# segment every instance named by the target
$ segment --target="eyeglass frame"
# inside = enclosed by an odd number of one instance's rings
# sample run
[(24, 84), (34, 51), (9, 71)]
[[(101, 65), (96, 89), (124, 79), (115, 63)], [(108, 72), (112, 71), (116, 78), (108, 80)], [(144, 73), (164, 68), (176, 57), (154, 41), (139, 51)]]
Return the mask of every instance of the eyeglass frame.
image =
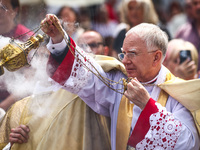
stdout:
[(97, 48), (101, 45), (103, 45), (103, 43), (101, 42), (94, 43), (96, 42), (87, 44), (90, 48)]
[[(92, 49), (95, 48), (99, 48), (100, 45), (105, 45), (101, 42), (96, 42), (98, 43), (92, 42), (94, 43), (85, 44), (81, 44), (80, 47), (84, 47), (88, 46)], [(94, 47), (94, 45), (95, 45), (95, 46)]]
[(7, 12), (8, 10), (6, 6), (1, 3), (3, 2), (0, 2), (0, 10), (4, 10), (2, 11)]
[[(123, 52), (118, 54), (118, 57), (120, 61), (124, 61), (123, 60), (125, 57), (126, 55), (128, 59), (131, 59), (139, 55), (135, 53), (135, 50), (137, 49), (130, 49), (132, 50), (128, 50), (132, 52), (125, 53)], [(148, 53), (152, 53), (158, 51), (158, 48), (157, 50), (149, 51), (146, 52)], [(123, 51), (123, 48), (120, 49)], [(140, 52), (140, 54), (141, 54), (141, 53)], [(121, 56), (122, 55), (124, 56)], [(132, 55), (132, 56), (131, 57), (131, 55)], [(122, 59), (122, 57), (123, 57), (123, 58)]]

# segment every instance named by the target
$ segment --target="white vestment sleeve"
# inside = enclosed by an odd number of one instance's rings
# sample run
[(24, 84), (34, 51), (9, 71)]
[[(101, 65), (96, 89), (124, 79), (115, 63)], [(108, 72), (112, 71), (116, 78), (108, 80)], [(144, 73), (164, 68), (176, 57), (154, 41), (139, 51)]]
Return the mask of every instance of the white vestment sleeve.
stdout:
[[(114, 89), (118, 89), (118, 91), (123, 92), (123, 87), (122, 82), (121, 80), (121, 84), (113, 84), (112, 81), (114, 81), (118, 82), (122, 77), (126, 78), (124, 74), (120, 71), (116, 70), (111, 71), (108, 73), (104, 72), (100, 65), (95, 61), (91, 55), (86, 54), (83, 50), (78, 47), (76, 47), (76, 49), (75, 53), (76, 59), (74, 59), (74, 61), (72, 69), (70, 76), (63, 86), (61, 87), (69, 91), (78, 95), (84, 101), (96, 112), (103, 115), (110, 116), (110, 112), (111, 114), (116, 101), (117, 100), (120, 102), (122, 96), (123, 95), (116, 92), (110, 88), (108, 86), (110, 86)], [(104, 83), (102, 82), (108, 82), (110, 83)], [(55, 83), (56, 86), (59, 83)], [(107, 87), (106, 84), (108, 85)]]
[[(51, 37), (48, 44), (47, 43), (47, 48), (52, 54), (57, 55), (61, 54), (64, 50), (66, 46), (66, 42), (64, 38), (60, 43), (54, 44), (53, 43), (51, 39)], [(66, 32), (64, 30), (65, 36), (67, 39), (68, 41), (69, 38)]]

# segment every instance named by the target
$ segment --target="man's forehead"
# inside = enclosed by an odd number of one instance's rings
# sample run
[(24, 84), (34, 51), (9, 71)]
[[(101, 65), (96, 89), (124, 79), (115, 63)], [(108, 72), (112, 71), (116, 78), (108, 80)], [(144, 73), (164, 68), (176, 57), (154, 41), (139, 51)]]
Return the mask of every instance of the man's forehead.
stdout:
[(134, 43), (143, 42), (144, 41), (141, 36), (142, 35), (140, 35), (137, 33), (133, 31), (131, 32), (129, 32), (128, 35), (127, 33), (124, 41), (129, 41), (126, 43), (132, 44), (130, 43)]
[(140, 39), (142, 38), (140, 37), (136, 34), (132, 34), (134, 35), (128, 35), (125, 39), (123, 45), (123, 49), (125, 50), (130, 49), (128, 50), (133, 49), (137, 50), (140, 49), (145, 49), (146, 47), (144, 40)]
[(94, 32), (90, 32), (86, 33), (82, 33), (84, 34), (80, 37), (83, 38), (86, 40), (91, 40), (101, 42), (102, 40), (101, 36)]

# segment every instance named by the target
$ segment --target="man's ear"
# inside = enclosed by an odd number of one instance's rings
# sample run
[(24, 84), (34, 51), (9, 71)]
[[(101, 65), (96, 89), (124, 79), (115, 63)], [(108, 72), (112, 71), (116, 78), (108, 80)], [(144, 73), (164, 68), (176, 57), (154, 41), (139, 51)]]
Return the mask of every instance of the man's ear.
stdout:
[(161, 63), (162, 59), (163, 56), (161, 51), (159, 50), (157, 51), (156, 51), (154, 55), (153, 66), (155, 66)]
[(16, 18), (19, 13), (19, 8), (17, 7), (18, 8), (14, 8), (12, 14), (12, 16), (14, 16), (16, 23), (18, 21), (17, 18)]
[(108, 46), (104, 46), (104, 55), (108, 56), (109, 54), (109, 47)]

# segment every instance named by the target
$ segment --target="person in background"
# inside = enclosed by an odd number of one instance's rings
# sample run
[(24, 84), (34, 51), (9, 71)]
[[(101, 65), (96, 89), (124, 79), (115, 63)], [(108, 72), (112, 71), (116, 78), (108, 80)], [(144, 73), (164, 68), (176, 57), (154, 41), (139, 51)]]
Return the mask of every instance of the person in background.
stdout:
[(169, 31), (171, 36), (172, 36), (173, 39), (175, 35), (175, 34), (181, 25), (182, 25), (187, 21), (187, 17), (180, 2), (176, 1), (174, 1), (169, 4), (168, 12), (169, 16), (169, 20), (167, 22), (166, 26)]
[[(113, 45), (113, 49), (118, 53), (122, 52), (121, 51), (121, 47), (122, 47), (126, 32), (131, 28), (141, 23), (151, 23), (157, 25), (159, 25), (159, 21), (158, 17), (154, 8), (154, 6), (151, 0), (123, 0), (121, 5), (120, 12), (120, 20), (121, 22), (115, 30), (115, 33)], [(164, 31), (168, 33), (169, 38), (170, 40), (170, 36), (169, 33), (166, 28), (165, 29), (162, 25), (161, 27)]]
[(79, 46), (83, 48), (89, 52), (91, 52), (96, 55), (104, 55), (109, 56), (109, 47), (105, 45), (104, 40), (100, 33), (97, 32), (92, 30), (88, 30), (90, 31), (86, 31), (81, 35), (80, 36), (77, 42)]
[(92, 30), (87, 30), (89, 31), (85, 31), (79, 38), (77, 44), (86, 51), (90, 52), (90, 50), (93, 54), (97, 55), (101, 55), (110, 56), (117, 58), (117, 56), (116, 52), (112, 49), (112, 45), (110, 45), (110, 42), (104, 40), (104, 39), (101, 35), (101, 34), (96, 31)]
[[(191, 43), (187, 41), (185, 41), (181, 39), (174, 39), (169, 42), (167, 50), (165, 59), (163, 63), (171, 72), (173, 74), (176, 76), (181, 78), (187, 80), (198, 78), (198, 74), (197, 70), (198, 66), (198, 52), (194, 45)], [(189, 50), (191, 53), (191, 59), (187, 59), (182, 63), (180, 65), (180, 51), (182, 50)]]
[(105, 38), (109, 37), (113, 37), (113, 34), (116, 27), (118, 23), (117, 21), (113, 20), (110, 19), (108, 13), (108, 11), (106, 7), (106, 4), (102, 4), (97, 6), (94, 18), (94, 20), (92, 20), (92, 30), (94, 30), (98, 32)]
[[(19, 0), (1, 0), (0, 3), (0, 35), (11, 38), (17, 39), (24, 42), (25, 41), (31, 36), (33, 35), (33, 32), (31, 31), (27, 28), (24, 25), (20, 24), (20, 4)], [(4, 81), (1, 80), (0, 83), (0, 107), (4, 109), (6, 111), (16, 100), (20, 100), (18, 98), (8, 91)]]
[(187, 17), (188, 21), (191, 21), (194, 16), (193, 13), (192, 4), (192, 0), (185, 0), (184, 6), (184, 10)]
[[(1, 10), (0, 17), (0, 35), (5, 36), (3, 37), (8, 37), (16, 39), (16, 38), (20, 40), (25, 41), (32, 35), (33, 35), (33, 32), (29, 31), (31, 30), (27, 28), (23, 25), (18, 22), (20, 22), (19, 17), (20, 19), (20, 4), (19, 0), (1, 0), (0, 3), (0, 12)], [(26, 33), (28, 34), (25, 34)], [(22, 35), (24, 36), (21, 36)]]
[[(105, 72), (102, 67), (97, 64), (94, 59), (87, 54), (74, 43), (70, 37), (65, 32), (65, 36), (71, 42), (63, 44), (63, 36), (53, 24), (56, 23), (61, 27), (59, 21), (55, 15), (48, 14), (45, 19), (41, 22), (42, 30), (51, 37), (51, 43), (49, 43), (48, 48), (51, 53), (49, 60), (48, 65), (54, 66), (54, 70), (50, 74), (51, 80), (55, 87), (59, 86), (69, 91), (77, 94), (97, 113), (111, 117), (111, 146), (113, 150), (118, 149), (122, 150), (127, 148), (132, 149), (133, 147), (137, 149), (173, 149), (177, 150), (186, 148), (195, 150), (200, 148), (198, 132), (191, 114), (186, 108), (174, 98), (170, 96), (172, 93), (166, 93), (161, 89), (159, 85), (168, 81), (174, 81), (174, 77), (162, 64), (166, 52), (168, 41), (167, 35), (156, 25), (145, 23), (140, 24), (130, 29), (126, 34), (122, 48), (122, 52), (119, 56), (119, 58), (125, 66), (126, 72), (115, 70)], [(130, 80), (125, 87), (121, 84), (113, 84), (106, 86), (112, 81), (119, 81), (123, 78), (127, 80), (127, 76)], [(124, 94), (117, 92), (118, 88), (122, 93), (125, 88)], [(60, 56), (63, 61), (59, 62), (55, 60), (60, 60)], [(66, 46), (70, 44), (71, 50)], [(75, 54), (76, 58), (72, 55)]]
[(109, 44), (107, 45), (112, 45), (113, 41), (114, 35), (115, 30), (118, 24), (119, 23), (115, 20), (109, 18), (108, 10), (106, 6), (106, 4), (102, 3), (104, 4), (97, 5), (95, 11), (95, 13), (92, 20), (90, 21), (92, 21), (92, 25), (91, 29), (96, 31), (100, 33), (104, 39), (106, 44), (107, 43)]
[[(198, 57), (200, 57), (200, 26), (200, 0), (191, 0), (193, 17), (180, 27), (178, 31), (176, 33), (175, 38), (178, 39), (182, 39), (186, 41), (188, 41), (195, 45), (195, 46), (198, 51)], [(198, 66), (198, 70), (200, 70), (200, 61), (199, 59)]]
[(58, 18), (60, 18), (62, 20), (62, 24), (66, 32), (72, 37), (74, 41), (78, 41), (77, 40), (79, 37), (84, 31), (84, 29), (80, 26), (79, 21), (79, 16), (75, 9), (71, 8), (73, 7), (64, 6), (62, 7), (61, 7), (57, 14)]
[(79, 14), (82, 14), (80, 15), (79, 16), (80, 26), (85, 30), (83, 31), (90, 30), (92, 25), (91, 20), (91, 15), (89, 7), (80, 7), (79, 10)]
[(105, 3), (108, 14), (108, 17), (112, 20), (116, 21), (117, 23), (119, 21), (118, 18), (119, 20), (118, 15), (116, 11), (117, 0), (106, 0)]

